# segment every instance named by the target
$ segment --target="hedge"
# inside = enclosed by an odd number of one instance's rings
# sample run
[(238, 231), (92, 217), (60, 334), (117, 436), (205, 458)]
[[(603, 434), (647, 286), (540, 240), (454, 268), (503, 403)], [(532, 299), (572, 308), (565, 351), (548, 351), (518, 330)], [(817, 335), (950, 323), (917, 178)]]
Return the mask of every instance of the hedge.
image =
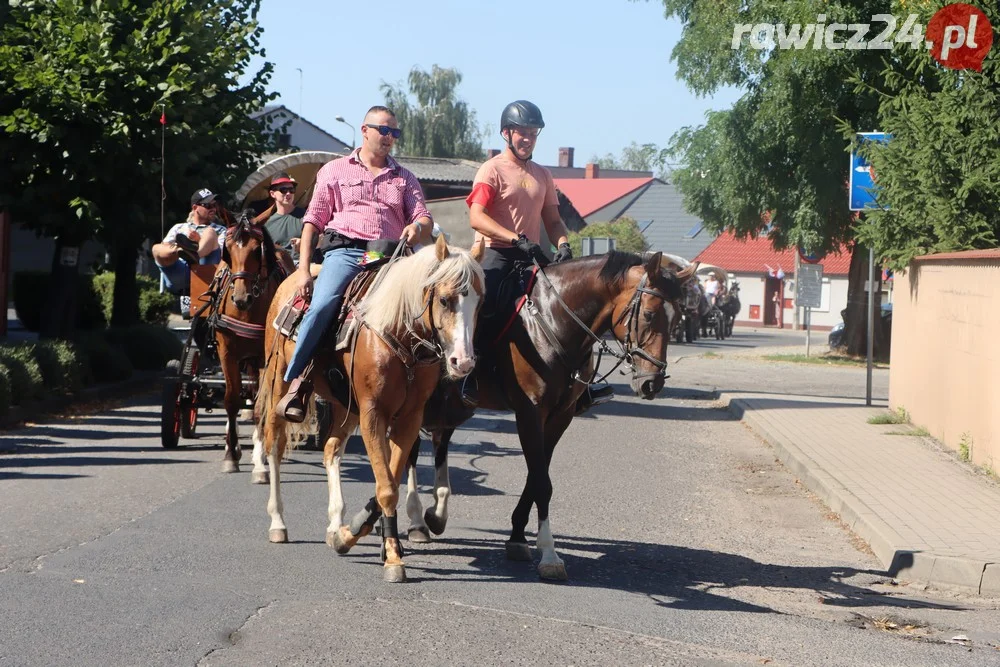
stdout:
[(44, 394), (44, 382), (41, 370), (38, 363), (35, 359), (33, 349), (28, 345), (0, 346), (0, 361), (9, 371), (11, 383), (11, 404), (19, 405), (26, 399), (41, 398)]
[(83, 360), (83, 381), (85, 385), (97, 383), (121, 381), (130, 378), (133, 372), (133, 367), (124, 350), (120, 346), (111, 344), (106, 337), (105, 332), (91, 332), (79, 336), (74, 342), (74, 346)]
[(6, 415), (11, 404), (12, 392), (11, 380), (9, 370), (0, 362), (0, 415)]

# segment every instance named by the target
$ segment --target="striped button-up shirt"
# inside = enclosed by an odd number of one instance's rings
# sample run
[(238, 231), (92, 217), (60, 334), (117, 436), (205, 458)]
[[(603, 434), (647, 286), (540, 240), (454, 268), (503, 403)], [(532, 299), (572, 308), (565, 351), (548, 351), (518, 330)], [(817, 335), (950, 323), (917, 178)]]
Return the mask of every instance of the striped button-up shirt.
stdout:
[(415, 176), (396, 162), (392, 157), (387, 157), (387, 166), (376, 176), (360, 161), (358, 148), (351, 155), (331, 161), (319, 170), (313, 195), (303, 221), (313, 225), (321, 232), (325, 229), (332, 229), (347, 237), (360, 240), (399, 239), (405, 226), (423, 217), (431, 217), (425, 205), (422, 189)]

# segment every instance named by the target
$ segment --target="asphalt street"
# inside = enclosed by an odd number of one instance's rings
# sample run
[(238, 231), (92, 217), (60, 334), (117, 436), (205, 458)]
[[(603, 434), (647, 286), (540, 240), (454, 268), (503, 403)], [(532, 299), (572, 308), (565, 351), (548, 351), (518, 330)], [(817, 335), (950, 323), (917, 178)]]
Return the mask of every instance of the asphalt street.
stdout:
[[(417, 665), (564, 664), (1000, 665), (1000, 614), (996, 601), (925, 591), (888, 580), (873, 555), (776, 461), (772, 450), (716, 404), (717, 391), (793, 391), (820, 395), (864, 395), (864, 369), (764, 362), (750, 354), (803, 342), (799, 335), (742, 331), (726, 342), (671, 346), (668, 387), (655, 402), (624, 395), (573, 422), (553, 456), (552, 527), (571, 581), (559, 584), (539, 582), (533, 564), (506, 561), (502, 547), (525, 472), (511, 414), (482, 413), (456, 433), (451, 455), (453, 494), (448, 531), (429, 545), (406, 545), (408, 584), (383, 584), (377, 539), (369, 537), (345, 557), (325, 545), (326, 483), (319, 451), (295, 451), (281, 470), (290, 544), (267, 542), (266, 488), (249, 484), (248, 451), (241, 474), (220, 474), (223, 421), (217, 413), (203, 417), (200, 438), (168, 452), (159, 446), (159, 409), (151, 393), (91, 416), (52, 421), (1, 435), (0, 439), (0, 665), (265, 665), (367, 664), (385, 660)], [(372, 475), (358, 437), (350, 441), (344, 467), (349, 514), (372, 494)], [(432, 482), (432, 459), (426, 443), (419, 462), (422, 483)], [(875, 392), (887, 392), (887, 371), (876, 370)]]

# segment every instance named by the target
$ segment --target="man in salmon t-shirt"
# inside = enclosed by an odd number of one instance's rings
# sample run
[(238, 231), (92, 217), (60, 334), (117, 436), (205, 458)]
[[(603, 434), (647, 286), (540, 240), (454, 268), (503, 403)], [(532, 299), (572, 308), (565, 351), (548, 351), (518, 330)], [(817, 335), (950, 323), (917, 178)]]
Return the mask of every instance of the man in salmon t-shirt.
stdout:
[[(557, 196), (551, 172), (531, 160), (538, 134), (545, 124), (539, 108), (529, 101), (519, 100), (506, 105), (501, 117), (500, 128), (507, 147), (501, 154), (485, 162), (477, 172), (472, 192), (467, 199), (470, 210), (470, 222), (478, 241), (483, 238), (487, 247), (483, 263), (486, 285), (483, 313), (486, 319), (499, 320), (497, 309), (502, 310), (508, 305), (495, 303), (501, 282), (516, 268), (515, 263), (530, 263), (533, 259), (543, 266), (549, 263), (539, 244), (543, 222), (550, 239), (557, 239), (558, 251), (552, 261), (557, 262), (572, 258), (566, 228), (559, 215)], [(482, 331), (484, 336), (498, 332)]]

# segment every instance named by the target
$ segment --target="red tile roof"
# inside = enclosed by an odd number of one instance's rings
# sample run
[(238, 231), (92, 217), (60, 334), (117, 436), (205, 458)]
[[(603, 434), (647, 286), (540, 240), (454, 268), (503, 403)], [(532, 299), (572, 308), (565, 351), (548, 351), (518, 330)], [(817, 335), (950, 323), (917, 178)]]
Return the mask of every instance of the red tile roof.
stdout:
[[(731, 272), (754, 273), (758, 272), (766, 273), (769, 265), (772, 269), (782, 268), (788, 275), (794, 271), (795, 251), (790, 249), (779, 253), (773, 249), (770, 240), (765, 236), (744, 240), (737, 239), (731, 232), (727, 231), (720, 235), (703, 251), (694, 259), (700, 262), (715, 265)], [(828, 254), (820, 263), (824, 268), (824, 275), (848, 275), (851, 257), (848, 252)]]
[(568, 178), (554, 179), (555, 186), (566, 195), (581, 216), (585, 217), (646, 185), (655, 179), (649, 177), (644, 178), (612, 178), (580, 179)]

